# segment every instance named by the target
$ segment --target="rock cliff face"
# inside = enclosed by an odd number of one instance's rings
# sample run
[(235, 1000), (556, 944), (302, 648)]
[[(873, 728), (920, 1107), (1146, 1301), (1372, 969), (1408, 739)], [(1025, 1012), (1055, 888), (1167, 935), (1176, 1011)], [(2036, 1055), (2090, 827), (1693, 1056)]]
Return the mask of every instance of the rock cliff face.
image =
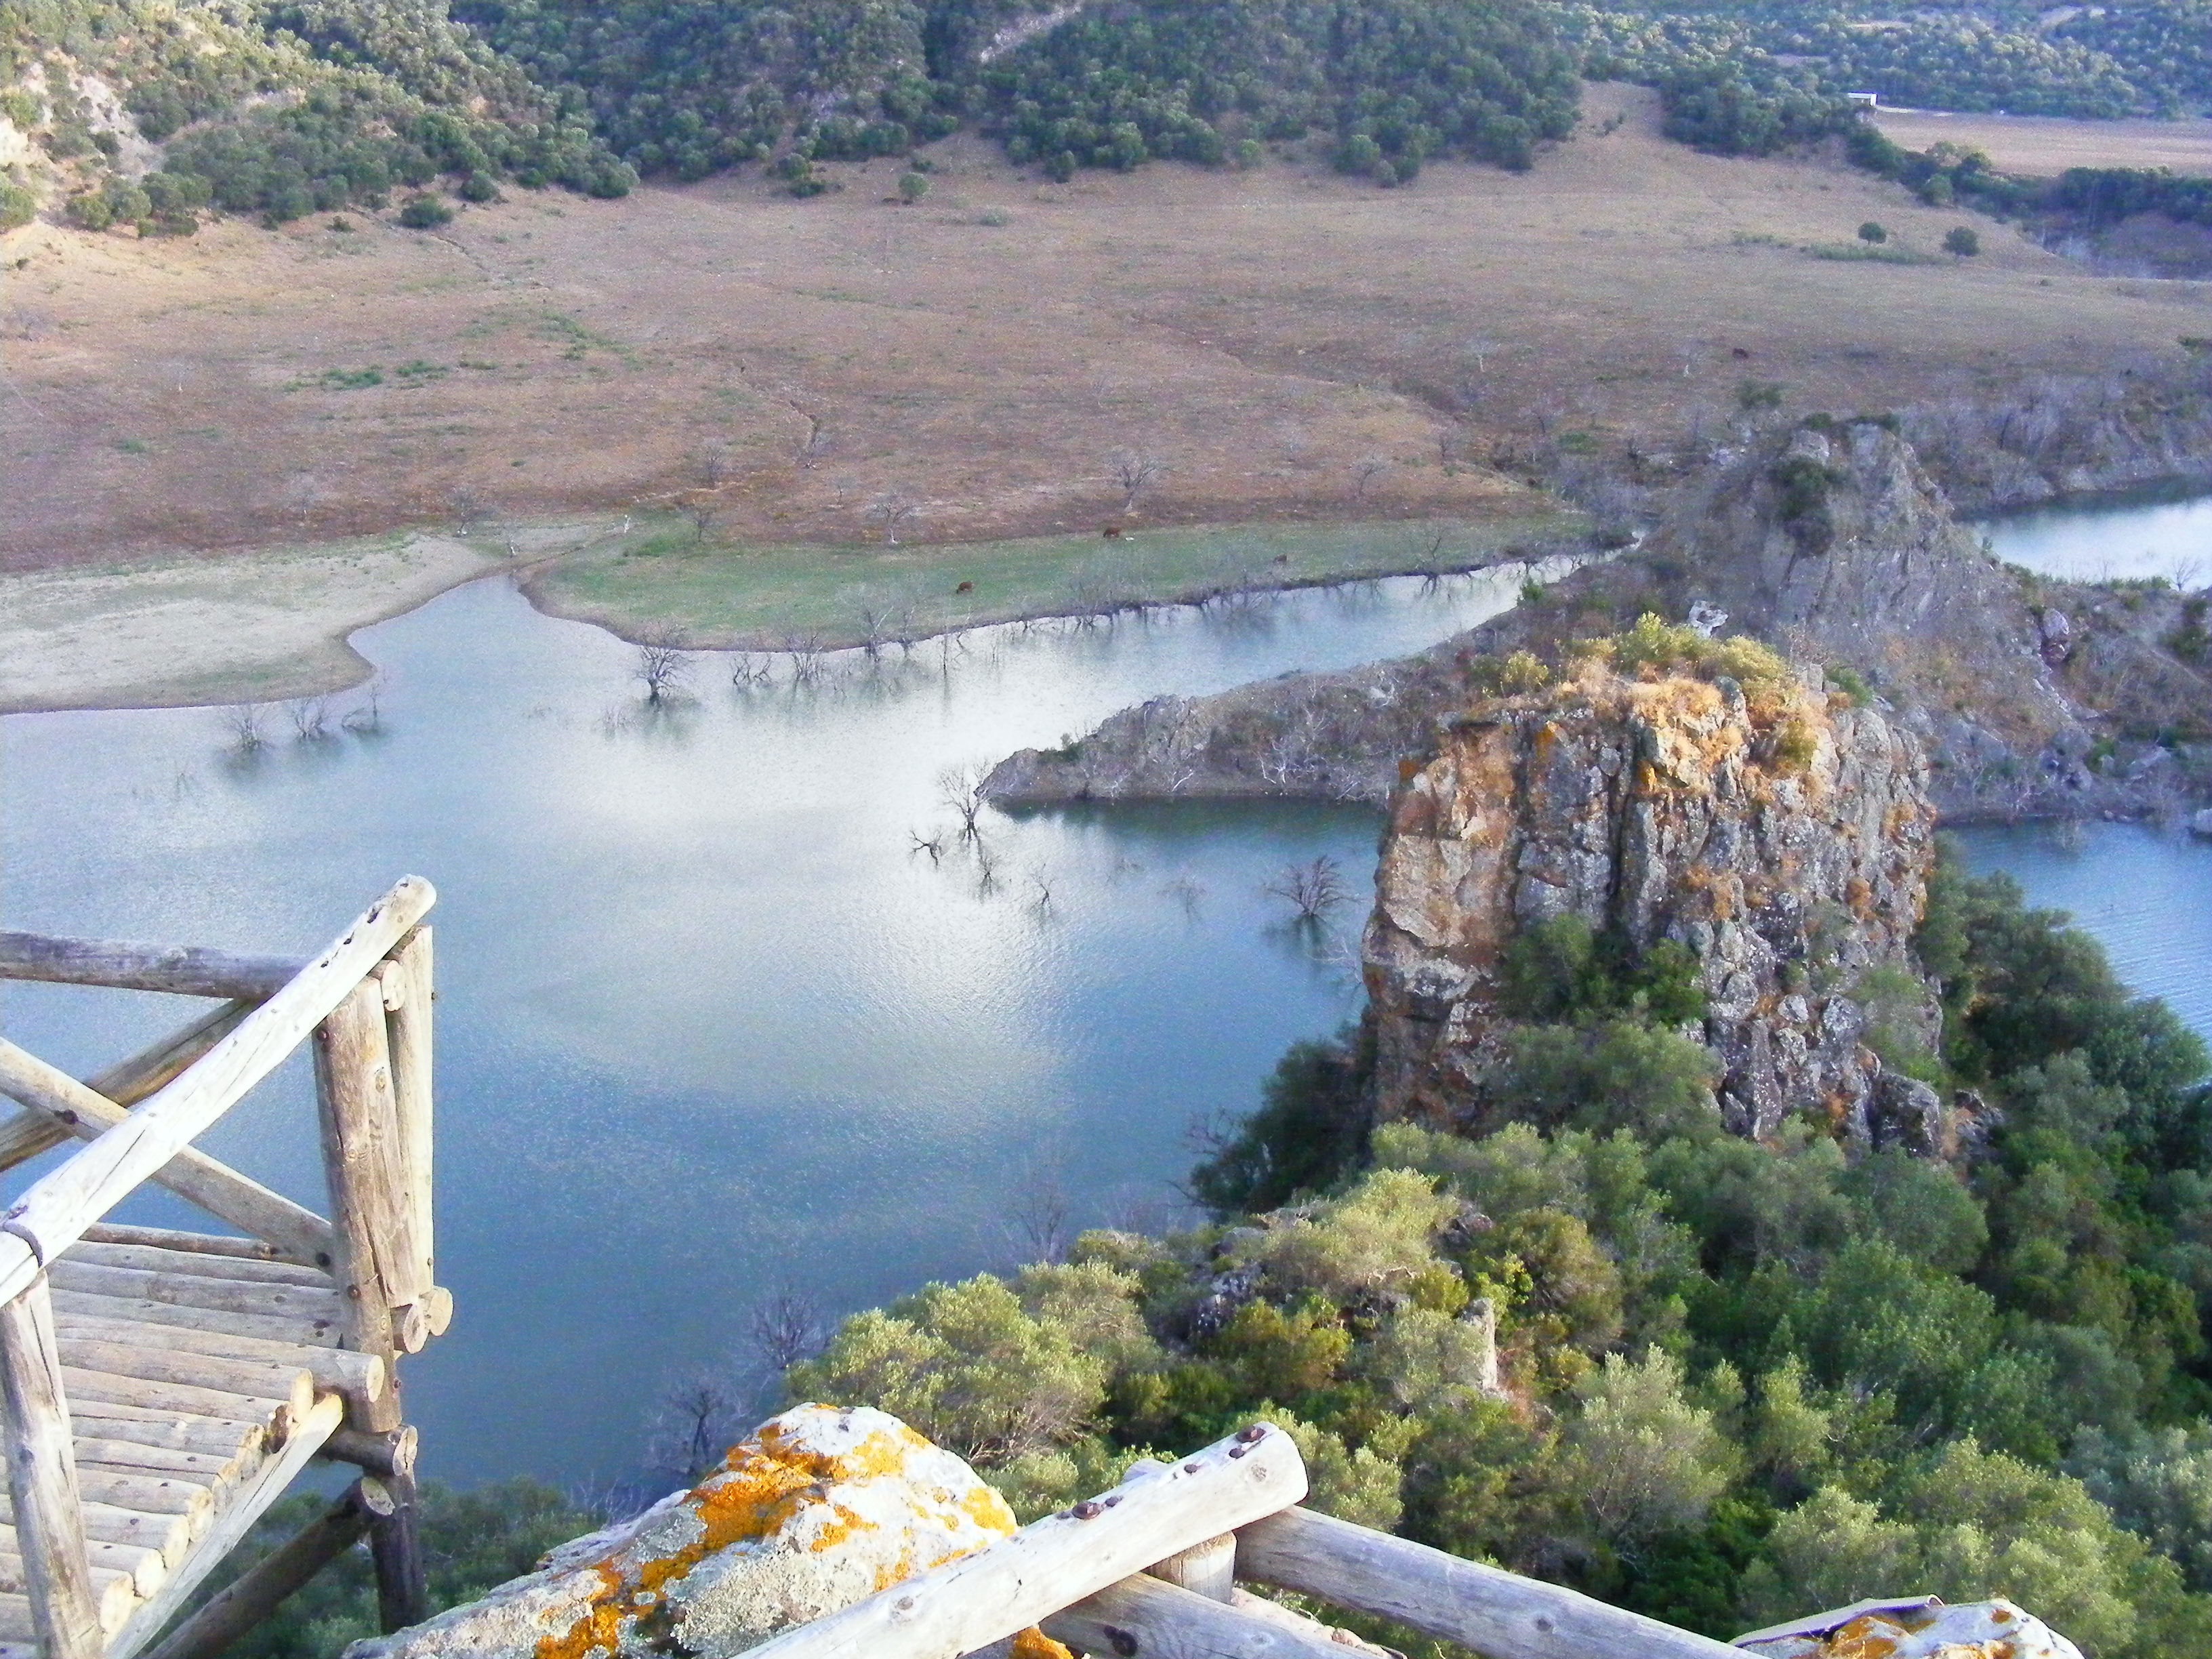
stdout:
[(1498, 1006), (1498, 971), (1508, 945), (1523, 927), (1573, 915), (1640, 951), (1672, 939), (1694, 954), (1709, 1003), (1701, 1036), (1719, 1062), (1723, 1120), (1738, 1133), (1766, 1135), (1798, 1109), (1823, 1112), (1863, 1144), (1899, 1141), (1923, 1152), (1941, 1150), (1941, 1111), (1931, 1091), (1887, 1073), (1868, 1046), (1867, 976), (1889, 968), (1919, 1021), (1932, 1017), (1909, 945), (1923, 905), (1933, 822), (1920, 744), (1873, 709), (1850, 708), (1796, 679), (1752, 691), (1726, 676), (1637, 680), (1591, 668), (1560, 688), (1484, 702), (1449, 721), (1436, 754), (1398, 793), (1382, 847), (1376, 903), (1363, 943), (1379, 1113), (1451, 1122), (1480, 1106), (1483, 1075), (1505, 1023)]
[(1204, 699), (1164, 699), (1116, 715), (1071, 749), (1014, 755), (994, 772), (986, 793), (1006, 805), (1091, 799), (1277, 795), (1388, 801), (1404, 763), (1433, 752), (1437, 723), (1484, 690), (1486, 666), (1519, 649), (1557, 664), (1577, 638), (1618, 630), (1647, 611), (1679, 621), (1702, 606), (1726, 614), (1723, 627), (1863, 678), (1929, 751), (1930, 796), (1944, 817), (1962, 819), (2157, 810), (2212, 787), (2212, 754), (2146, 744), (2092, 764), (2093, 751), (2125, 747), (2128, 730), (2212, 729), (2212, 672), (2164, 645), (2185, 620), (2149, 614), (2182, 603), (2038, 584), (1995, 562), (1960, 525), (1909, 446), (1881, 423), (1809, 422), (1770, 437), (1688, 489), (1640, 549), (1607, 563), (1589, 565), (1519, 607), (1422, 654), (1340, 674), (1287, 676)]
[[(804, 1405), (765, 1423), (694, 1489), (672, 1494), (636, 1518), (558, 1547), (536, 1571), (409, 1630), (352, 1644), (346, 1659), (646, 1659), (671, 1654), (744, 1652), (793, 1626), (853, 1604), (898, 1581), (983, 1548), (1015, 1531), (1014, 1517), (1000, 1495), (962, 1462), (879, 1410)], [(1069, 1659), (1066, 1650), (1031, 1632), (1006, 1650), (1023, 1659)]]

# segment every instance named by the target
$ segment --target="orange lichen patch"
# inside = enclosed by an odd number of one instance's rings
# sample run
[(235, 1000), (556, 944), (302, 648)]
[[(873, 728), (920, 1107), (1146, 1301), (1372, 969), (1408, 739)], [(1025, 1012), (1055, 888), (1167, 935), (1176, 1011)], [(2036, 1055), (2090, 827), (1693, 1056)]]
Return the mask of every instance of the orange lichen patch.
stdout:
[(1016, 1518), (1003, 1497), (994, 1488), (980, 1484), (958, 1499), (957, 1507), (980, 1527), (1010, 1536), (1017, 1528)]
[(1899, 1626), (1888, 1619), (1869, 1614), (1853, 1620), (1831, 1635), (1824, 1650), (1824, 1659), (1888, 1659), (1897, 1651), (1902, 1634)]
[(1069, 1649), (1044, 1635), (1037, 1628), (1032, 1627), (1017, 1634), (1013, 1639), (1011, 1659), (1074, 1659)]
[(618, 1643), (620, 1623), (632, 1611), (621, 1594), (622, 1580), (611, 1568), (600, 1565), (592, 1570), (603, 1579), (603, 1590), (588, 1611), (564, 1636), (543, 1638), (536, 1646), (537, 1659), (581, 1659), (596, 1650), (613, 1651)]
[[(816, 1507), (823, 1516), (805, 1546), (811, 1553), (831, 1551), (877, 1524), (849, 1507), (824, 1501), (832, 1486), (899, 1475), (913, 1453), (932, 1450), (931, 1443), (901, 1423), (872, 1431), (840, 1450), (827, 1451), (805, 1441), (792, 1425), (799, 1412), (764, 1425), (756, 1440), (732, 1448), (720, 1468), (687, 1495), (684, 1506), (699, 1523), (698, 1537), (671, 1553), (635, 1563), (624, 1573), (611, 1559), (592, 1567), (602, 1582), (586, 1612), (562, 1635), (544, 1637), (536, 1646), (537, 1659), (585, 1659), (593, 1652), (617, 1650), (624, 1622), (661, 1602), (664, 1591), (709, 1557), (733, 1546), (773, 1537), (804, 1510)], [(1013, 1515), (996, 1492), (985, 1487), (963, 1496), (955, 1506), (981, 1529), (1006, 1535), (1016, 1529)], [(878, 1589), (899, 1582), (919, 1569), (909, 1546), (892, 1568), (878, 1575)], [(940, 1561), (965, 1552), (950, 1549)]]

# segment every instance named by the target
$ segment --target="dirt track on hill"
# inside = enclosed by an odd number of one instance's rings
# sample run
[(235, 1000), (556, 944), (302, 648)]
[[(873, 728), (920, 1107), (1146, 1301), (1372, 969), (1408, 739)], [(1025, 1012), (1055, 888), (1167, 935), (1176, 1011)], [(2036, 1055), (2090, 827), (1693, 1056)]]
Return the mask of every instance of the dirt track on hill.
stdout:
[[(2104, 367), (2205, 331), (2200, 287), (2100, 280), (1986, 223), (1980, 259), (1913, 266), (1823, 261), (1802, 245), (1847, 243), (1868, 217), (1923, 250), (1963, 218), (1827, 160), (1724, 161), (1661, 141), (1647, 94), (1595, 88), (1583, 133), (1523, 175), (1449, 164), (1394, 192), (1286, 161), (1242, 174), (1164, 165), (1044, 186), (971, 138), (937, 145), (934, 189), (919, 207), (887, 205), (891, 164), (841, 169), (842, 193), (798, 203), (750, 175), (606, 202), (524, 192), (425, 236), (361, 216), (343, 234), (321, 217), (273, 233), (233, 221), (178, 242), (33, 228), (9, 237), (0, 296), (1, 562), (17, 569), (450, 525), (463, 510), (526, 518), (660, 501), (696, 483), (702, 444), (727, 442), (736, 466), (719, 533), (847, 542), (887, 495), (911, 502), (909, 542), (1092, 527), (1121, 509), (1105, 459), (1117, 446), (1145, 448), (1167, 468), (1142, 510), (1157, 521), (1449, 512), (1492, 482), (1442, 462), (1529, 432), (1671, 434), (1695, 409), (1726, 410), (1746, 378), (1785, 383), (1792, 406), (1859, 409), (2002, 386), (2019, 374)], [(802, 467), (798, 447), (818, 422), (823, 448)]]

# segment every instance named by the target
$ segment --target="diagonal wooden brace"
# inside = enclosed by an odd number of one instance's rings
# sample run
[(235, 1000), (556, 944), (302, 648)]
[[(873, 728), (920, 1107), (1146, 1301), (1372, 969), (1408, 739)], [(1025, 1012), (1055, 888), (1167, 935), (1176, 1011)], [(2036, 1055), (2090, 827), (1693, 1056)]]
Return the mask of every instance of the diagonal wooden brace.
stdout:
[[(330, 1268), (336, 1258), (336, 1238), (329, 1222), (193, 1147), (186, 1146), (152, 1177), (161, 1184), (254, 1236), (278, 1247), (289, 1258), (307, 1266)], [(89, 1141), (129, 1118), (127, 1110), (64, 1073), (7, 1041), (0, 1039), (0, 1092), (53, 1119), (70, 1133)]]

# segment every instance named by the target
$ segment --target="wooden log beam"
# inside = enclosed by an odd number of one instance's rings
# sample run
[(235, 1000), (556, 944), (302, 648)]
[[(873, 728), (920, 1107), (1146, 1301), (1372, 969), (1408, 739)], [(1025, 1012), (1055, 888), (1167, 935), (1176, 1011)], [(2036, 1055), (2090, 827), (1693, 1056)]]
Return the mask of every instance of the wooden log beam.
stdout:
[(259, 1390), (240, 1388), (225, 1378), (234, 1367), (239, 1377), (305, 1371), (319, 1390), (331, 1389), (375, 1398), (383, 1393), (391, 1377), (387, 1366), (376, 1356), (334, 1348), (266, 1342), (261, 1340), (172, 1327), (149, 1327), (72, 1315), (56, 1310), (56, 1326), (68, 1364), (88, 1364), (95, 1349), (136, 1349), (149, 1356), (143, 1363), (133, 1362), (129, 1374), (162, 1376), (251, 1394)]
[(411, 1243), (419, 1258), (414, 1280), (399, 1287), (412, 1293), (399, 1299), (411, 1302), (434, 1284), (433, 1192), (433, 1007), (434, 1000), (431, 927), (416, 927), (374, 975), (383, 994), (398, 1131), (398, 1161), (404, 1193), (411, 1215)]
[(110, 1644), (106, 1659), (131, 1659), (173, 1620), (205, 1576), (234, 1549), (269, 1505), (276, 1500), (339, 1422), (343, 1407), (335, 1396), (324, 1396), (301, 1419), (281, 1453), (268, 1459), (228, 1500), (204, 1535), (160, 1589), (137, 1609)]
[[(329, 1288), (232, 1279), (204, 1273), (168, 1273), (81, 1262), (66, 1255), (52, 1263), (48, 1274), (57, 1292), (173, 1304), (180, 1310), (221, 1311), (276, 1321), (297, 1321), (312, 1328), (319, 1321), (335, 1328), (345, 1317), (344, 1299), (334, 1285)], [(191, 1322), (181, 1316), (175, 1322)]]
[(368, 1528), (369, 1516), (355, 1488), (330, 1510), (216, 1594), (147, 1653), (145, 1659), (212, 1659), (265, 1619), (319, 1571), (358, 1541)]
[[(88, 1086), (122, 1107), (133, 1106), (173, 1080), (242, 1021), (258, 1004), (240, 1000), (229, 1002), (89, 1079)], [(0, 1170), (10, 1169), (70, 1139), (69, 1131), (46, 1114), (23, 1108), (0, 1123)]]
[(290, 1054), (428, 909), (436, 896), (429, 882), (408, 876), (362, 914), (336, 941), (182, 1074), (29, 1189), (0, 1222), (9, 1237), (0, 1239), (0, 1301), (12, 1300), (36, 1278), (43, 1264), (57, 1257), (140, 1183), (163, 1168)]
[(99, 1614), (99, 1601), (88, 1555), (62, 1367), (45, 1285), (36, 1279), (0, 1308), (0, 1404), (4, 1406), (10, 1514), (21, 1548), (32, 1622), (44, 1659), (100, 1659), (105, 1645)]
[(327, 1458), (352, 1464), (374, 1478), (412, 1480), (419, 1451), (418, 1431), (413, 1425), (405, 1425), (387, 1433), (374, 1434), (342, 1427), (325, 1443), (322, 1455)]
[(1042, 1620), (1044, 1634), (1085, 1653), (1125, 1659), (1347, 1659), (1355, 1651), (1336, 1643), (1323, 1626), (1304, 1620), (1308, 1628), (1259, 1619), (1205, 1595), (1148, 1575), (1139, 1575), (1109, 1587)]
[[(396, 1308), (412, 1304), (420, 1291), (421, 1254), (412, 1242), (412, 1218), (400, 1167), (399, 1131), (382, 993), (372, 980), (356, 986), (315, 1030), (313, 1050), (325, 1167), (337, 1243), (337, 1277), (350, 1327), (349, 1346), (394, 1364), (404, 1345), (393, 1316)], [(390, 1431), (401, 1421), (396, 1397), (380, 1404), (356, 1401), (348, 1425), (374, 1433)]]
[[(278, 1248), (289, 1258), (308, 1267), (330, 1267), (337, 1245), (329, 1222), (189, 1145), (151, 1177), (172, 1191)], [(126, 1109), (53, 1066), (0, 1038), (0, 1092), (52, 1118), (64, 1132), (91, 1142), (130, 1119)], [(104, 1246), (94, 1249), (121, 1250), (133, 1247)]]
[(1222, 1603), (1231, 1601), (1235, 1587), (1236, 1536), (1229, 1532), (1153, 1565), (1147, 1571), (1153, 1577)]
[(1161, 1560), (1297, 1501), (1307, 1487), (1304, 1467), (1289, 1436), (1270, 1425), (1255, 1425), (1173, 1466), (1033, 1524), (1000, 1542), (782, 1634), (750, 1650), (749, 1659), (956, 1659), (1027, 1627)]
[(1743, 1659), (1742, 1650), (1578, 1594), (1299, 1508), (1238, 1528), (1238, 1572), (1243, 1577), (1318, 1596), (1334, 1604), (1393, 1620), (1434, 1638), (1476, 1649), (1493, 1659), (1596, 1659), (1600, 1656), (1634, 1654), (1640, 1659)]
[[(253, 1313), (210, 1308), (136, 1294), (112, 1294), (97, 1291), (76, 1291), (58, 1282), (52, 1293), (58, 1316), (68, 1313), (191, 1329), (228, 1333), (305, 1346), (337, 1346), (345, 1337), (334, 1291), (325, 1299), (328, 1311)], [(69, 1267), (66, 1257), (56, 1270)]]
[[(222, 1275), (226, 1270), (223, 1264), (234, 1261), (275, 1262), (281, 1259), (275, 1247), (258, 1239), (210, 1235), (167, 1229), (100, 1222), (86, 1229), (83, 1243), (138, 1247), (210, 1257), (206, 1270)], [(125, 1103), (119, 1096), (109, 1095), (119, 1103)]]
[(416, 1486), (411, 1474), (394, 1474), (363, 1481), (364, 1486), (380, 1486), (389, 1496), (390, 1506), (380, 1512), (373, 1509), (368, 1528), (377, 1587), (380, 1623), (384, 1632), (388, 1634), (423, 1621), (430, 1613), (427, 1577), (427, 1564), (421, 1540), (419, 1505)]
[(244, 955), (200, 947), (56, 937), (17, 931), (0, 931), (0, 979), (16, 979), (259, 1001), (273, 995), (308, 964), (301, 959), (270, 955)]

